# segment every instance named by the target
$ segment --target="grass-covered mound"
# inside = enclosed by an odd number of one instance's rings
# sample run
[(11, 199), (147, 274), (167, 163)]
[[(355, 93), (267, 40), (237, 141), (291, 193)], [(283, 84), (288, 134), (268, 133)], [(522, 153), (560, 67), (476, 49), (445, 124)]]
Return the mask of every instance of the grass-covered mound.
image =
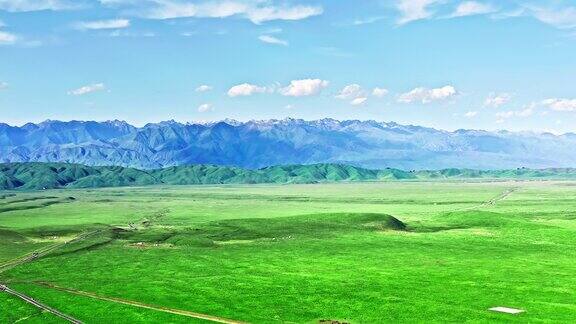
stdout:
[(168, 244), (176, 246), (190, 246), (194, 245), (207, 246), (214, 246), (218, 244), (235, 243), (246, 243), (262, 241), (287, 240), (301, 238), (323, 238), (327, 236), (339, 235), (365, 231), (384, 231), (388, 230), (401, 231), (406, 230), (406, 225), (401, 221), (390, 215), (375, 213), (336, 213), (324, 214), (315, 214), (273, 218), (263, 218), (231, 219), (207, 223), (199, 227), (175, 230), (170, 228), (150, 228), (144, 231), (128, 231), (120, 233), (119, 237), (133, 243), (158, 244)]

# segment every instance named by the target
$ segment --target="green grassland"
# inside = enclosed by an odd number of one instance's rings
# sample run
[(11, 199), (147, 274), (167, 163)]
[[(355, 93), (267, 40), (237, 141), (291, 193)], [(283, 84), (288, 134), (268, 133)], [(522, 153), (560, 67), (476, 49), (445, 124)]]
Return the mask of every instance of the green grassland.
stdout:
[[(69, 290), (161, 307), (200, 313), (239, 321), (263, 323), (282, 322), (312, 323), (327, 319), (364, 323), (389, 322), (571, 322), (576, 316), (576, 183), (568, 181), (449, 182), (421, 181), (323, 184), (259, 185), (149, 186), (144, 187), (0, 192), (0, 282), (86, 322), (206, 322), (201, 320), (153, 309), (147, 309), (73, 293)], [(8, 295), (0, 293), (0, 322), (59, 322), (52, 315), (41, 312)], [(1, 266), (22, 255), (51, 246), (59, 247), (36, 260), (2, 270)], [(496, 305), (525, 309), (525, 313), (516, 316), (487, 311)], [(83, 240), (69, 242), (80, 233), (93, 233)]]

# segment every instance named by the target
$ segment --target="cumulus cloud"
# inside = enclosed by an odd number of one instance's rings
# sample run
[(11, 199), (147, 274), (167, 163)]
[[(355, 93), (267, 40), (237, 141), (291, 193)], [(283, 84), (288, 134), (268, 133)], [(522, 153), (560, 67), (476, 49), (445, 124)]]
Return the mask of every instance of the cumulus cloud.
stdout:
[(0, 0), (0, 10), (11, 12), (25, 12), (47, 10), (57, 11), (58, 10), (63, 10), (79, 8), (79, 4), (75, 4), (71, 1), (57, 0)]
[(549, 98), (551, 99), (546, 99), (541, 102), (541, 104), (550, 109), (556, 111), (560, 111), (571, 112), (576, 111), (576, 99), (553, 98)]
[(126, 19), (113, 19), (109, 20), (87, 21), (77, 23), (75, 27), (80, 30), (90, 30), (111, 29), (117, 29), (126, 28), (130, 26), (130, 20)]
[(414, 21), (424, 19), (431, 17), (433, 13), (429, 9), (429, 7), (439, 2), (439, 0), (398, 0), (396, 8), (400, 11), (401, 15), (398, 21), (398, 24), (405, 24)]
[(204, 112), (213, 111), (213, 106), (210, 104), (205, 103), (200, 105), (197, 110), (202, 113)]
[(450, 17), (460, 17), (476, 15), (491, 13), (495, 11), (495, 8), (488, 4), (482, 3), (475, 1), (466, 1), (459, 4), (454, 12)]
[(329, 82), (325, 80), (317, 79), (303, 79), (299, 80), (294, 80), (286, 87), (280, 89), (279, 91), (282, 95), (287, 96), (291, 96), (295, 97), (316, 95), (320, 93), (322, 90), (328, 86)]
[(265, 43), (273, 44), (277, 45), (288, 46), (289, 44), (287, 41), (283, 40), (280, 39), (273, 36), (267, 35), (262, 35), (258, 37), (259, 40)]
[(299, 20), (322, 14), (324, 9), (320, 6), (298, 5), (282, 4), (276, 5), (271, 1), (248, 1), (244, 0), (208, 1), (192, 3), (173, 0), (131, 1), (101, 0), (101, 3), (108, 5), (127, 5), (136, 7), (134, 11), (141, 17), (152, 19), (167, 19), (189, 17), (212, 18), (223, 18), (235, 16), (246, 18), (256, 24), (260, 24), (268, 21), (279, 20)]
[(469, 111), (464, 114), (464, 116), (467, 118), (472, 118), (477, 116), (478, 114), (478, 112), (476, 111)]
[(199, 86), (194, 90), (197, 92), (205, 92), (210, 91), (214, 88), (208, 85), (201, 85)]
[(350, 104), (354, 106), (362, 105), (368, 100), (366, 93), (359, 84), (351, 84), (344, 87), (334, 98), (345, 100), (350, 100)]
[(377, 87), (372, 90), (372, 96), (380, 98), (386, 96), (389, 92), (389, 90), (382, 88)]
[(345, 86), (334, 98), (346, 100), (349, 99), (354, 99), (359, 97), (364, 96), (364, 92), (360, 85), (356, 84), (352, 84)]
[(0, 31), (0, 45), (10, 45), (16, 43), (18, 39), (18, 38), (19, 37), (14, 34), (8, 32)]
[(407, 93), (401, 94), (398, 98), (398, 102), (403, 103), (411, 103), (420, 102), (424, 104), (430, 103), (434, 101), (446, 100), (453, 97), (457, 95), (457, 90), (452, 86), (449, 85), (439, 88), (430, 89), (422, 87), (416, 88)]
[(255, 85), (247, 83), (243, 83), (243, 84), (236, 85), (230, 88), (227, 93), (229, 97), (248, 96), (250, 96), (254, 94), (261, 93), (265, 92), (267, 90), (266, 87), (262, 87)]
[(484, 106), (489, 107), (498, 108), (506, 104), (512, 99), (512, 95), (508, 93), (490, 93), (488, 97), (486, 98), (484, 102)]
[(94, 84), (88, 85), (72, 90), (67, 93), (71, 95), (78, 96), (83, 95), (95, 92), (104, 90), (106, 89), (104, 84), (102, 83), (98, 83)]
[(349, 103), (354, 106), (359, 106), (365, 104), (366, 100), (367, 102), (367, 97), (359, 97), (354, 99)]

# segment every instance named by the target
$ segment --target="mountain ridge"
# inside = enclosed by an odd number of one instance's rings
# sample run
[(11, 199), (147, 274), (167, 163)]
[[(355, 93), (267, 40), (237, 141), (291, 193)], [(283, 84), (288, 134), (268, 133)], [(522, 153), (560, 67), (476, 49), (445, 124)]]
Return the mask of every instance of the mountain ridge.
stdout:
[(265, 167), (257, 170), (211, 165), (197, 165), (179, 166), (150, 170), (143, 170), (118, 166), (87, 166), (79, 164), (59, 163), (29, 162), (25, 163), (8, 163), (0, 164), (0, 190), (34, 190), (76, 188), (91, 188), (160, 185), (242, 184), (283, 184), (298, 183), (302, 184), (331, 182), (380, 181), (416, 180), (460, 180), (480, 179), (529, 180), (576, 180), (576, 169), (569, 168), (536, 170), (523, 168), (512, 170), (485, 170), (455, 169), (408, 171), (390, 168), (381, 170), (367, 169), (348, 165), (340, 164), (285, 165)]
[(329, 118), (310, 121), (288, 118), (283, 119), (240, 121), (230, 120), (207, 122), (182, 123), (171, 120), (137, 127), (119, 119), (102, 122), (90, 121), (47, 121), (16, 126), (0, 123), (0, 162), (58, 162), (77, 163), (94, 166), (111, 165), (149, 169), (195, 164), (211, 164), (255, 169), (282, 164), (342, 163), (368, 168), (382, 169), (388, 167), (412, 170), (453, 168), (494, 169), (569, 167), (576, 166), (576, 134), (570, 133), (555, 135), (550, 133), (468, 130), (445, 131), (427, 127), (369, 120), (337, 120)]

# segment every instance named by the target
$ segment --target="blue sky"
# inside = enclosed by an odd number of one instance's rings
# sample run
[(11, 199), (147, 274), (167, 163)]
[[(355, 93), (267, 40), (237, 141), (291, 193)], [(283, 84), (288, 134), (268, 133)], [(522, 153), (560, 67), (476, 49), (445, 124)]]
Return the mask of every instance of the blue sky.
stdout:
[(556, 0), (521, 1), (401, 0), (364, 1), (342, 0), (305, 0), (283, 1), (261, 0), (0, 0), (0, 122), (19, 125), (29, 121), (38, 122), (46, 119), (93, 120), (123, 119), (136, 124), (171, 119), (185, 122), (231, 118), (242, 120), (294, 117), (303, 118), (371, 119), (429, 126), (450, 130), (461, 128), (551, 131), (559, 133), (576, 131), (576, 2)]

